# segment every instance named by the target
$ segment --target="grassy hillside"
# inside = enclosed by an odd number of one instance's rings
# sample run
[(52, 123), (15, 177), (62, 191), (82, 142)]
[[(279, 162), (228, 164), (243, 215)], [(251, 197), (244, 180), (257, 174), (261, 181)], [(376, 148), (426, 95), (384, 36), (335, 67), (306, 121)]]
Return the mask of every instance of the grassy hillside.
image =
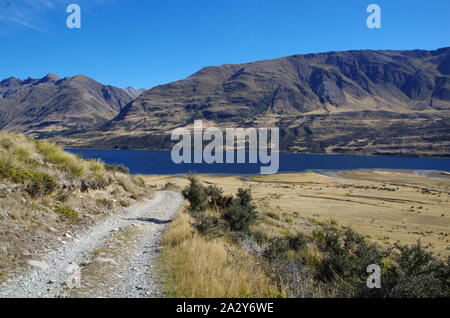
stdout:
[(22, 135), (0, 132), (0, 283), (15, 271), (19, 271), (30, 258), (43, 252), (50, 251), (60, 244), (64, 244), (64, 237), (69, 238), (75, 235), (76, 230), (92, 223), (103, 217), (150, 196), (153, 192), (147, 188), (141, 178), (129, 175), (125, 167), (109, 166), (94, 160), (85, 160), (64, 151), (53, 143), (28, 139)]
[(91, 129), (95, 126), (115, 117), (122, 108), (134, 98), (126, 91), (120, 88), (101, 84), (92, 79), (82, 75), (71, 77), (60, 78), (53, 74), (49, 74), (41, 79), (32, 79), (22, 80), (15, 78), (10, 78), (0, 81), (0, 129), (16, 132), (22, 132), (28, 135), (44, 137), (56, 135), (80, 129)]

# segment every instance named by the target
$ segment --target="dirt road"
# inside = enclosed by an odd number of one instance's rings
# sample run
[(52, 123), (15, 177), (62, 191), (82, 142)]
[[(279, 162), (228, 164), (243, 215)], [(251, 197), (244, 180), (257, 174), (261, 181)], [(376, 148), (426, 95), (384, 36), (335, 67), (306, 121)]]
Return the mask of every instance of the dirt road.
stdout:
[(169, 191), (161, 191), (156, 193), (153, 200), (129, 208), (125, 213), (112, 216), (73, 238), (59, 249), (31, 262), (30, 269), (26, 274), (11, 281), (0, 287), (0, 297), (6, 298), (27, 297), (155, 297), (162, 296), (155, 267), (155, 259), (160, 248), (161, 233), (182, 204), (184, 200), (180, 193)]

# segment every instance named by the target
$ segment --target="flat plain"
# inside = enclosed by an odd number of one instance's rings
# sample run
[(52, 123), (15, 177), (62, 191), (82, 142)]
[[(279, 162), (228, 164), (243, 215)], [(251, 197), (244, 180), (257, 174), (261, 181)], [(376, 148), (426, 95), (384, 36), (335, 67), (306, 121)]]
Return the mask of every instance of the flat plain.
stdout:
[[(226, 194), (231, 194), (241, 187), (251, 188), (261, 219), (257, 229), (274, 236), (302, 231), (308, 233), (317, 223), (335, 221), (342, 226), (348, 226), (366, 236), (383, 244), (392, 244), (396, 242), (403, 244), (410, 245), (420, 241), (425, 248), (441, 258), (450, 257), (450, 178), (448, 174), (436, 172), (418, 173), (413, 171), (373, 170), (356, 170), (354, 171), (328, 172), (311, 172), (242, 177), (234, 176), (198, 175), (199, 179), (206, 184), (213, 184), (222, 188)], [(187, 184), (186, 178), (179, 176), (143, 176), (147, 183), (163, 187), (169, 185), (181, 188)]]

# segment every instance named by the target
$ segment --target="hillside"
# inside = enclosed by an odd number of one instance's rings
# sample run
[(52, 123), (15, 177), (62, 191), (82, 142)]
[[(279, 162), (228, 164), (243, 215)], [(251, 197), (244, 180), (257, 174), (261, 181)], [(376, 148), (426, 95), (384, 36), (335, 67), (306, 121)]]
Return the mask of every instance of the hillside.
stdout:
[(169, 135), (173, 128), (192, 125), (194, 119), (203, 119), (208, 125), (254, 127), (278, 126), (281, 130), (281, 148), (285, 151), (304, 152), (448, 156), (450, 152), (450, 127), (447, 122), (450, 115), (450, 47), (432, 51), (419, 50), (409, 51), (355, 51), (297, 55), (277, 59), (244, 64), (207, 67), (183, 80), (156, 87), (145, 92), (125, 107), (115, 119), (106, 123), (100, 130), (58, 139), (62, 143), (74, 146), (96, 147), (165, 148), (171, 147)]
[(44, 253), (54, 251), (68, 240), (76, 236), (78, 231), (98, 222), (98, 221), (121, 211), (127, 207), (151, 197), (153, 192), (140, 178), (128, 175), (124, 167), (108, 166), (98, 161), (91, 160), (87, 161), (65, 152), (60, 148), (48, 142), (32, 140), (17, 134), (9, 134), (1, 131), (0, 137), (0, 284), (23, 270), (29, 261), (40, 257)]
[(144, 91), (145, 93), (145, 89), (141, 88), (142, 89), (136, 89), (132, 87), (126, 87), (128, 88), (123, 88), (124, 91), (128, 93), (127, 94), (131, 96), (133, 100), (143, 93)]
[(195, 119), (203, 119), (204, 126), (231, 127), (280, 127), (282, 151), (312, 153), (337, 153), (450, 157), (450, 48), (443, 48), (432, 51), (421, 50), (403, 51), (377, 51), (367, 50), (297, 55), (252, 63), (206, 67), (186, 79), (153, 88), (144, 92), (131, 88), (121, 89), (102, 85), (84, 76), (60, 79), (51, 74), (39, 80), (29, 79), (24, 81), (12, 78), (0, 82), (0, 128), (51, 140), (67, 147), (153, 149), (171, 149), (170, 133), (176, 127), (190, 127)]
[(41, 79), (34, 79), (30, 78), (23, 80), (11, 77), (0, 82), (0, 128), (16, 132), (20, 132), (39, 137), (48, 137), (65, 132), (70, 132), (82, 129), (89, 129), (115, 117), (127, 103), (134, 99), (136, 92), (100, 84), (94, 80), (82, 75), (71, 77), (60, 78), (53, 74), (49, 74)]

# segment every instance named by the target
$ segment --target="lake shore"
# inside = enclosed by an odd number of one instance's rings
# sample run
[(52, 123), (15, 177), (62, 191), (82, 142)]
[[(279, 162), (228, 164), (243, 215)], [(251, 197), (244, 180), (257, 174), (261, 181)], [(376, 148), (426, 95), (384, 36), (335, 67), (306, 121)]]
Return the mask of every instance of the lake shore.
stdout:
[[(289, 230), (296, 230), (308, 231), (310, 221), (317, 222), (333, 219), (343, 226), (349, 226), (377, 241), (389, 244), (397, 242), (404, 244), (414, 244), (419, 240), (426, 249), (443, 258), (450, 255), (450, 179), (447, 172), (434, 172), (419, 174), (412, 170), (397, 170), (366, 169), (360, 170), (333, 171), (332, 175), (313, 171), (262, 176), (226, 176), (199, 174), (198, 178), (206, 184), (214, 184), (220, 186), (227, 194), (235, 193), (238, 187), (250, 187), (260, 213), (273, 215), (273, 227), (278, 231)], [(144, 175), (143, 177), (147, 183), (163, 188), (167, 184), (182, 189), (188, 182), (183, 176), (167, 175)]]

